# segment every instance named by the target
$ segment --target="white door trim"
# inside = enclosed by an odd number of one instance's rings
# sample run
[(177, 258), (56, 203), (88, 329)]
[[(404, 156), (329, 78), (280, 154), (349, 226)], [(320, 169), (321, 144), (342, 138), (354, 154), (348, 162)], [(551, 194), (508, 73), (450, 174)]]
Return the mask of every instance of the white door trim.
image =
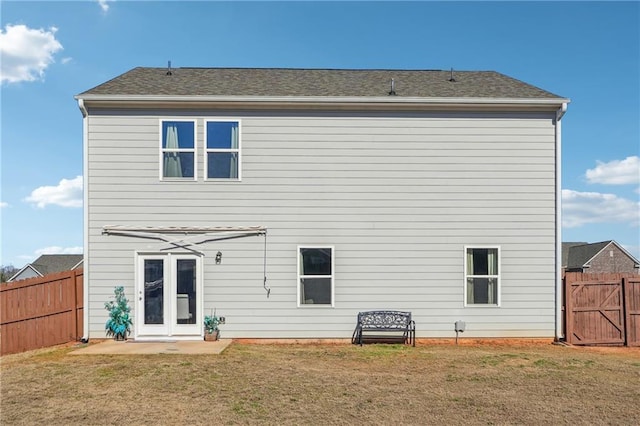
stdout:
[[(201, 339), (203, 335), (203, 278), (202, 257), (194, 254), (160, 253), (137, 253), (135, 257), (136, 272), (135, 295), (134, 336), (135, 340), (163, 340), (192, 340)], [(162, 324), (145, 324), (144, 298), (145, 264), (145, 260), (162, 260), (163, 280), (163, 290)], [(178, 302), (178, 285), (177, 268), (179, 260), (195, 260), (196, 275), (195, 280), (195, 321), (191, 324), (178, 324), (178, 304), (186, 301)], [(183, 304), (180, 314), (185, 317), (184, 305)], [(186, 302), (187, 310), (190, 305), (188, 297)], [(193, 312), (189, 312), (185, 315), (193, 315)]]

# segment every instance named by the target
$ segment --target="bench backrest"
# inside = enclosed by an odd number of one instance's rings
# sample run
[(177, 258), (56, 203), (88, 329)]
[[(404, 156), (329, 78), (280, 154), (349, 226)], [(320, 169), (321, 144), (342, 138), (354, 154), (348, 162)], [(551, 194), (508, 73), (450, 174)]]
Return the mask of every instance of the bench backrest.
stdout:
[(364, 329), (393, 329), (404, 330), (408, 328), (411, 321), (411, 312), (393, 311), (369, 311), (367, 312), (360, 312), (358, 315), (358, 324)]

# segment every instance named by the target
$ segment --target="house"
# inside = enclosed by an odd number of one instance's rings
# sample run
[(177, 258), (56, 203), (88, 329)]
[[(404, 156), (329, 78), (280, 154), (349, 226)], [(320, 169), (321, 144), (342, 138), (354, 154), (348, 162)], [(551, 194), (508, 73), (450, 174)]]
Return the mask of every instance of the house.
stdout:
[(466, 321), (465, 337), (559, 337), (561, 328), (560, 171), (561, 120), (569, 100), (497, 72), (468, 71), (205, 68), (152, 68), (138, 67), (76, 96), (83, 117), (85, 206), (85, 339), (104, 337), (105, 302), (112, 298), (115, 285), (122, 285), (132, 306), (135, 339), (203, 339), (203, 316), (214, 312), (227, 318), (221, 332), (225, 338), (351, 338), (358, 311), (385, 309), (411, 311), (417, 326), (417, 337), (453, 337), (455, 320)]
[(624, 273), (639, 274), (640, 261), (633, 256), (615, 241), (610, 240), (596, 243), (563, 243), (563, 271), (570, 272), (599, 273)]
[(7, 281), (10, 282), (36, 277), (41, 277), (45, 275), (60, 272), (82, 268), (83, 262), (83, 254), (46, 254), (40, 256), (33, 262), (26, 265), (22, 268)]

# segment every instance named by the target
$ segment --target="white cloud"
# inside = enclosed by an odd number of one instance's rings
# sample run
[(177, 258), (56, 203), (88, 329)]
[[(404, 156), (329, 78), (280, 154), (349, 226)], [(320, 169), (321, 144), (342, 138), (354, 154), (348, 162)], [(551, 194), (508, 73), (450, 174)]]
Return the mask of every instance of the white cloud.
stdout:
[(58, 28), (52, 27), (48, 30), (29, 28), (25, 25), (15, 25), (7, 24), (4, 32), (0, 27), (0, 82), (16, 83), (23, 81), (32, 81), (43, 78), (45, 69), (54, 62), (54, 54), (63, 48), (62, 44), (54, 37)]
[(613, 194), (607, 194), (592, 192), (580, 192), (566, 189), (562, 191), (562, 212), (563, 226), (569, 228), (578, 227), (586, 224), (599, 223), (627, 223), (633, 226), (638, 226), (640, 219), (640, 203), (638, 202), (619, 197)]
[(27, 202), (35, 204), (39, 208), (43, 208), (50, 204), (65, 207), (82, 207), (83, 201), (83, 180), (82, 176), (78, 176), (72, 180), (62, 179), (57, 186), (42, 186), (32, 191), (31, 195), (23, 199)]
[(36, 255), (39, 256), (45, 254), (83, 254), (83, 247), (65, 247), (65, 248), (57, 246), (49, 246), (51, 247), (46, 247), (35, 251)]
[(597, 161), (597, 166), (593, 169), (587, 170), (585, 175), (589, 183), (609, 184), (613, 185), (632, 184), (636, 184), (640, 183), (640, 157), (636, 156), (630, 156), (623, 160), (614, 160), (606, 163)]
[(66, 64), (72, 61), (73, 58), (69, 57), (66, 57), (62, 58), (61, 62), (62, 64)]
[(98, 2), (102, 10), (102, 11), (106, 13), (109, 10), (110, 6), (108, 3), (111, 1), (115, 1), (113, 0), (98, 0)]
[(9, 207), (9, 204), (5, 202), (0, 202), (0, 208), (4, 208)]

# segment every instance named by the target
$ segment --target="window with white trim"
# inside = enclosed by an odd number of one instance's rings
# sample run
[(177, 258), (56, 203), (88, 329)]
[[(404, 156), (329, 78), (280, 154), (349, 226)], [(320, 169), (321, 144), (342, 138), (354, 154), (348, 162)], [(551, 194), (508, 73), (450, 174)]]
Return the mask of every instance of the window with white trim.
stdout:
[(298, 247), (298, 306), (316, 305), (333, 306), (334, 271), (333, 256), (334, 251), (333, 247), (321, 246), (316, 246), (312, 247)]
[(195, 131), (195, 121), (173, 120), (161, 120), (160, 163), (160, 176), (161, 180), (175, 180), (183, 179), (196, 180), (195, 163), (196, 154)]
[(464, 262), (465, 276), (465, 306), (476, 305), (488, 305), (499, 306), (500, 302), (500, 248), (496, 246), (482, 247), (475, 247), (467, 246), (465, 249), (465, 258)]
[(205, 175), (207, 179), (215, 179), (240, 180), (240, 173), (241, 169), (240, 160), (240, 122), (231, 120), (227, 121), (207, 120), (205, 123)]

